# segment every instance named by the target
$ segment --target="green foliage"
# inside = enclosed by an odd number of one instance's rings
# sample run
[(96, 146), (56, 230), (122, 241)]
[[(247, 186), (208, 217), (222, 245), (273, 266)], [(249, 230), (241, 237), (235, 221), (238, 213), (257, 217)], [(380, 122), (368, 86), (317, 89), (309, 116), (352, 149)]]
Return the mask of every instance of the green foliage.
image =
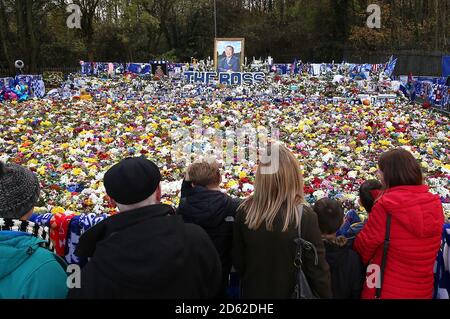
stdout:
[[(76, 66), (80, 60), (144, 62), (152, 58), (163, 58), (169, 60), (188, 61), (193, 57), (199, 58), (212, 57), (214, 32), (213, 0), (86, 0), (73, 2), (81, 5), (83, 30), (69, 29), (66, 25), (68, 0), (30, 0), (26, 1), (0, 0), (0, 67), (11, 67), (15, 59), (24, 59), (29, 72), (43, 66)], [(246, 56), (264, 57), (271, 54), (279, 62), (291, 62), (295, 58), (312, 61), (339, 61), (347, 49), (374, 52), (378, 50), (415, 49), (449, 51), (450, 14), (450, 2), (433, 0), (378, 1), (382, 8), (382, 28), (378, 31), (366, 27), (366, 8), (370, 1), (361, 0), (217, 0), (217, 27), (218, 37), (246, 37)]]

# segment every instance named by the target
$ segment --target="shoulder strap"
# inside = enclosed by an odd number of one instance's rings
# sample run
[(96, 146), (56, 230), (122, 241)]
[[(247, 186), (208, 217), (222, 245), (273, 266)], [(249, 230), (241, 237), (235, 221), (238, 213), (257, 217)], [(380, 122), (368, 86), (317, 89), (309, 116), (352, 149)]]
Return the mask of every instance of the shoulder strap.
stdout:
[(298, 212), (298, 219), (299, 223), (297, 224), (299, 224), (298, 229), (298, 236), (301, 240), (302, 236), (301, 227), (302, 222), (303, 210), (303, 205), (299, 205), (297, 210)]
[(298, 236), (299, 237), (295, 239), (296, 247), (296, 256), (294, 261), (294, 265), (296, 269), (297, 272), (301, 271), (303, 261), (302, 258), (303, 253), (302, 252), (302, 246), (301, 227), (301, 223), (303, 212), (303, 207), (304, 206), (300, 205), (297, 207), (297, 211), (299, 222), (299, 224), (297, 228)]
[(389, 247), (390, 241), (390, 234), (391, 220), (392, 218), (390, 214), (387, 214), (386, 228), (385, 239), (384, 243), (382, 259), (381, 264), (380, 284), (378, 288), (377, 286), (375, 298), (378, 299), (382, 298), (381, 297), (382, 287), (384, 279), (385, 267), (386, 267), (387, 255)]

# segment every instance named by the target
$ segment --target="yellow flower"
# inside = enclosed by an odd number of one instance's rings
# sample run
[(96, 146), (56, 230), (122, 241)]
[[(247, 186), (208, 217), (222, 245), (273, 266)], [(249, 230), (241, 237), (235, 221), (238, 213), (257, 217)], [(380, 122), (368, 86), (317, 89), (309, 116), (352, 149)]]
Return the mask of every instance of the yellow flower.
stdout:
[(83, 158), (83, 161), (86, 163), (97, 163), (97, 159), (93, 158), (90, 158), (87, 157)]
[(236, 182), (237, 181), (232, 180), (230, 181), (226, 184), (226, 188), (229, 189), (239, 184)]
[(383, 146), (390, 146), (391, 144), (391, 142), (386, 140), (380, 140), (379, 143), (380, 144)]
[(80, 175), (83, 171), (81, 171), (83, 170), (79, 168), (75, 168), (73, 169), (72, 170), (72, 174), (76, 176)]
[(43, 126), (48, 127), (52, 125), (53, 124), (49, 121), (43, 121), (42, 123), (41, 121), (41, 126)]
[[(91, 187), (93, 190), (97, 190), (99, 186), (99, 183), (95, 183), (91, 185)], [(95, 174), (94, 175), (95, 177)]]
[(55, 207), (51, 210), (52, 215), (53, 214), (61, 214), (65, 212), (65, 209), (59, 206)]
[(355, 152), (359, 154), (359, 153), (363, 152), (363, 148), (361, 147), (359, 147), (355, 149)]
[(18, 122), (16, 123), (21, 125), (26, 123), (24, 119), (20, 119), (17, 121)]
[(409, 141), (405, 139), (402, 139), (402, 138), (398, 140), (399, 143), (403, 145), (405, 145), (409, 143), (411, 141)]
[(61, 148), (64, 149), (65, 149), (69, 148), (70, 144), (68, 143), (63, 143), (62, 145), (61, 143)]
[(239, 178), (242, 179), (247, 177), (247, 173), (242, 171), (242, 172), (239, 173)]
[(37, 171), (40, 175), (45, 175), (46, 170), (45, 166), (42, 166), (38, 168)]
[(28, 165), (37, 165), (38, 164), (38, 160), (36, 159), (32, 159), (28, 161)]

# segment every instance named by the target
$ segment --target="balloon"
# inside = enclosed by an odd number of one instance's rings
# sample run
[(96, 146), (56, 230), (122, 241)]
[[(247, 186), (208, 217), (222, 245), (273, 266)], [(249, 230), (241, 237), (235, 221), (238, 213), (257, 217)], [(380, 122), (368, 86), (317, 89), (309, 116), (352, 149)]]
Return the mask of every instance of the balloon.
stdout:
[(22, 60), (19, 60), (15, 61), (15, 67), (18, 69), (23, 69), (25, 65), (23, 61)]

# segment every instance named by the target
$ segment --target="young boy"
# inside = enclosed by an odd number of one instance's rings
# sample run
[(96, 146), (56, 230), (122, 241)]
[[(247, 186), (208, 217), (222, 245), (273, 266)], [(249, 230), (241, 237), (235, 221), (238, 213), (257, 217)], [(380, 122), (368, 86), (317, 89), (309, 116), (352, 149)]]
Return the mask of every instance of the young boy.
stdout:
[(214, 159), (205, 159), (194, 162), (187, 170), (186, 175), (182, 185), (181, 194), (181, 199), (178, 212), (183, 218), (186, 223), (192, 223), (201, 226), (208, 234), (212, 240), (220, 256), (222, 264), (222, 286), (218, 298), (227, 298), (227, 293), (228, 281), (232, 265), (231, 255), (233, 222), (238, 208), (241, 202), (237, 199), (233, 199), (221, 191), (220, 186), (222, 180), (219, 163)]
[[(367, 214), (370, 214), (375, 203), (379, 198), (381, 194), (382, 186), (381, 182), (374, 180), (368, 180), (361, 185), (359, 192), (359, 201), (362, 207), (366, 210)], [(367, 220), (366, 221), (353, 224), (350, 228), (347, 238), (355, 238), (362, 230)]]
[[(379, 181), (375, 180), (368, 180), (361, 185), (359, 192), (359, 203), (366, 211), (369, 215), (376, 201), (381, 195), (382, 189), (382, 185)], [(351, 210), (346, 213), (344, 225), (340, 229), (337, 234), (339, 236), (343, 236), (350, 240), (354, 240), (361, 231), (365, 225), (366, 221), (362, 222), (360, 218), (355, 210)]]
[(318, 216), (319, 226), (321, 230), (326, 252), (326, 258), (330, 267), (331, 275), (331, 280), (333, 295), (335, 299), (359, 299), (361, 294), (365, 277), (365, 270), (358, 254), (352, 250), (350, 245), (345, 237), (337, 237), (336, 233), (342, 225), (344, 220), (344, 210), (339, 202), (327, 198), (319, 201), (314, 205), (314, 210)]

